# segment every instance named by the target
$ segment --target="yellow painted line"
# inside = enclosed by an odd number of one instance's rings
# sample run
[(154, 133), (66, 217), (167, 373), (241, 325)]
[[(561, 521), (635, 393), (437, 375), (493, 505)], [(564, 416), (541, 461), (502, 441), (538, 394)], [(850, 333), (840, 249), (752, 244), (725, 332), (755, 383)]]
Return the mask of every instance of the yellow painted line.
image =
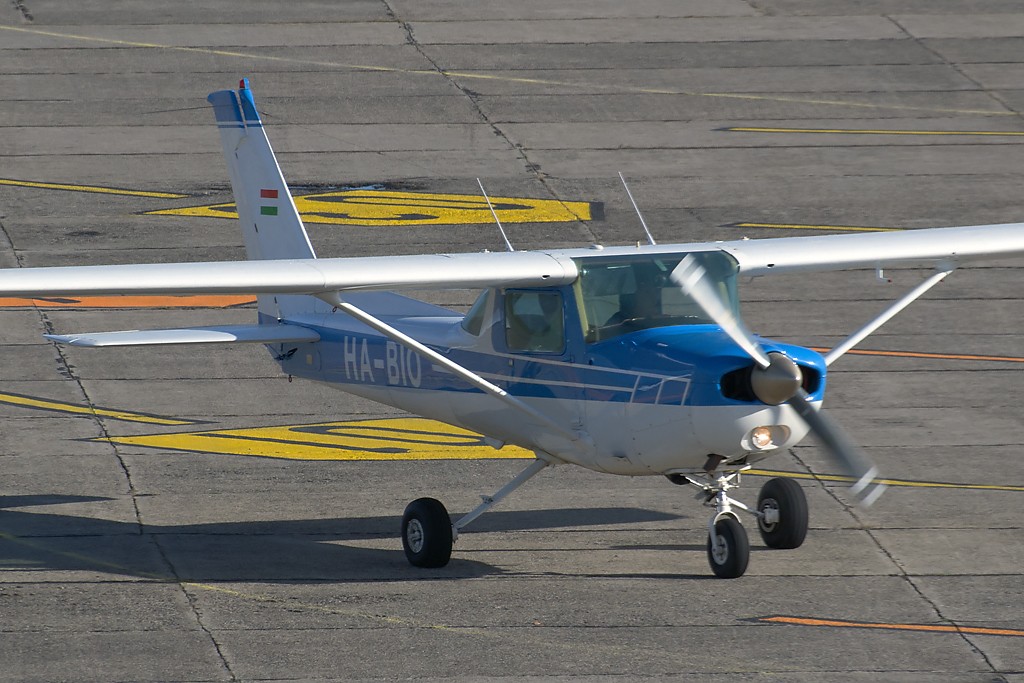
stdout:
[(141, 197), (175, 199), (188, 197), (189, 195), (173, 193), (133, 190), (118, 188), (86, 185), (51, 183), (0, 178), (0, 185), (23, 187), (43, 189), (108, 194)]
[[(372, 190), (348, 190), (297, 196), (293, 198), (304, 223), (355, 225), (384, 225), (389, 226), (451, 224), (486, 224), (494, 221), (484, 197), (476, 195), (424, 193)], [(505, 197), (490, 197), (495, 210), (502, 223), (590, 221), (600, 209), (596, 203)], [(176, 215), (223, 218), (238, 218), (234, 203), (218, 204), (150, 211), (144, 215)]]
[(933, 136), (996, 136), (1017, 137), (1024, 136), (1024, 131), (955, 131), (933, 130), (905, 130), (883, 129), (835, 129), (793, 128), (745, 127), (727, 127), (719, 130), (727, 132), (782, 133), (813, 134), (873, 135)]
[(740, 222), (731, 224), (722, 227), (753, 228), (788, 229), (819, 230), (828, 231), (860, 232), (886, 232), (903, 231), (899, 228), (883, 227), (845, 226), (806, 224), (772, 223), (748, 222)]
[(169, 426), (176, 426), (196, 424), (195, 421), (177, 419), (127, 411), (99, 408), (23, 395), (4, 392), (0, 394), (0, 403), (21, 407), (69, 414), (97, 416), (124, 421)]
[(0, 25), (0, 30), (110, 45), (172, 51), (237, 58), (248, 64), (259, 61), (331, 68), (434, 77), (457, 78), (595, 90), (688, 96), (831, 106), (877, 110), (921, 111), (954, 114), (969, 114), (987, 116), (1017, 116), (1016, 112), (1005, 110), (949, 108), (862, 102), (821, 98), (718, 92), (702, 92), (677, 89), (638, 87), (510, 76), (499, 74), (450, 70), (414, 69), (307, 59), (219, 49), (181, 46), (107, 38), (10, 25)]
[[(1024, 492), (1024, 486), (973, 484), (893, 479), (876, 479), (874, 483), (880, 483), (894, 487), (930, 488), (996, 491)], [(784, 477), (796, 479), (848, 483), (854, 483), (856, 478), (840, 475), (751, 469), (744, 472), (751, 475), (769, 477)]]
[(528, 450), (510, 446), (497, 450), (485, 444), (478, 434), (423, 418), (393, 418), (285, 426), (116, 437), (108, 438), (111, 443), (190, 452), (305, 460), (371, 461), (477, 459), (525, 459), (535, 457)]
[[(997, 356), (964, 354), (951, 354), (899, 351), (855, 350), (845, 352), (850, 355), (856, 355), (913, 358), (952, 360), (1024, 363), (1024, 358), (1020, 357)], [(822, 347), (807, 347), (819, 353), (827, 353), (830, 349)]]
[(178, 296), (169, 295), (165, 296), (114, 296), (29, 298), (8, 298), (0, 297), (0, 308), (36, 307), (41, 308), (76, 308), (80, 309), (105, 308), (228, 308), (254, 303), (255, 299), (251, 296), (223, 295), (186, 295)]
[(1024, 637), (1024, 630), (951, 625), (914, 624), (867, 622), (811, 618), (807, 617), (772, 616), (756, 618), (756, 621), (767, 623), (777, 623), (808, 626), (839, 628), (854, 628), (962, 634)]

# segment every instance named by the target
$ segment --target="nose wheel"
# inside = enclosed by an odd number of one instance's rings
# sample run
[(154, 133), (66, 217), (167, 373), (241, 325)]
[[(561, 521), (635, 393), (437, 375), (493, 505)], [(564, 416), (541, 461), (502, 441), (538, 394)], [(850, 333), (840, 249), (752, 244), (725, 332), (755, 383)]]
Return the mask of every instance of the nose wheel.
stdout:
[(749, 539), (736, 511), (741, 510), (755, 517), (763, 540), (769, 548), (790, 549), (799, 547), (805, 539), (808, 526), (808, 505), (802, 488), (795, 480), (784, 478), (772, 478), (760, 490), (756, 510), (730, 497), (726, 492), (737, 487), (742, 469), (711, 478), (711, 474), (700, 478), (687, 475), (670, 475), (669, 479), (675, 483), (693, 485), (701, 490), (697, 497), (716, 510), (708, 525), (707, 558), (713, 573), (719, 578), (737, 578), (745, 574), (749, 561)]
[(746, 531), (737, 519), (731, 516), (725, 516), (713, 525), (713, 534), (709, 533), (707, 544), (707, 553), (709, 564), (714, 574), (720, 578), (737, 578), (745, 574), (749, 561), (749, 541)]

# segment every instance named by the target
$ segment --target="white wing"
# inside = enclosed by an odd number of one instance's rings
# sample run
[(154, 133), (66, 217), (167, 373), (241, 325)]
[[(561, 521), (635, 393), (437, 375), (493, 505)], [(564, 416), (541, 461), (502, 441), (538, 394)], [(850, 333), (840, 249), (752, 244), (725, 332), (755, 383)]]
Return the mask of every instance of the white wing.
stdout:
[(1024, 223), (883, 232), (722, 242), (716, 246), (730, 253), (739, 261), (741, 272), (754, 276), (777, 272), (812, 272), (884, 265), (911, 264), (924, 262), (956, 264), (981, 258), (1024, 255)]
[(536, 286), (565, 284), (574, 281), (578, 273), (572, 260), (537, 252), (500, 252), (472, 254), (216, 262), (0, 269), (0, 296), (19, 297), (111, 295), (233, 293), (314, 294), (332, 291), (449, 288), (480, 288), (492, 286)]
[(315, 294), (333, 291), (557, 286), (573, 282), (579, 273), (575, 260), (626, 253), (673, 254), (713, 250), (725, 250), (737, 259), (743, 274), (755, 276), (778, 272), (812, 272), (897, 264), (936, 263), (954, 265), (974, 259), (1004, 256), (1024, 256), (1024, 224), (996, 225), (685, 244), (591, 249), (374, 257), (30, 268), (0, 269), (0, 296), (19, 297), (167, 294)]

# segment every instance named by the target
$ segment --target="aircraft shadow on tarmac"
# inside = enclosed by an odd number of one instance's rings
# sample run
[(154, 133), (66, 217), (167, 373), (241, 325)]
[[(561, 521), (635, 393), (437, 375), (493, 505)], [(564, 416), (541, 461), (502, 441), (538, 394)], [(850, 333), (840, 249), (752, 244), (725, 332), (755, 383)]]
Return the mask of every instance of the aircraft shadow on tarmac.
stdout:
[[(43, 495), (0, 496), (0, 567), (8, 571), (41, 571), (102, 573), (165, 581), (212, 582), (246, 581), (283, 583), (367, 581), (410, 581), (471, 578), (505, 573), (500, 567), (455, 555), (447, 567), (437, 570), (420, 570), (408, 565), (398, 538), (398, 520), (393, 517), (372, 517), (258, 521), (179, 525), (146, 525), (91, 517), (21, 509), (80, 503), (101, 503), (112, 500), (106, 497)], [(464, 534), (467, 538), (474, 533), (590, 527), (599, 525), (661, 522), (678, 519), (677, 515), (638, 508), (593, 508), (492, 512)], [(364, 547), (362, 542), (391, 539), (395, 549)]]

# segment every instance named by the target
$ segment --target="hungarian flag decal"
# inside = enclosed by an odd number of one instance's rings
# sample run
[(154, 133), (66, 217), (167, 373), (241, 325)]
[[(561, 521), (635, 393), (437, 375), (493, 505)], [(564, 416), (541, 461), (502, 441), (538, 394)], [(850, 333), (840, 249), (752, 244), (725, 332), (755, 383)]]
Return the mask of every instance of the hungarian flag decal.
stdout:
[[(261, 203), (260, 211), (261, 215), (267, 215), (274, 216), (278, 215), (278, 207), (274, 204), (265, 204)], [(274, 189), (260, 189), (260, 196), (261, 200), (271, 199), (275, 200), (278, 199), (278, 190)]]

